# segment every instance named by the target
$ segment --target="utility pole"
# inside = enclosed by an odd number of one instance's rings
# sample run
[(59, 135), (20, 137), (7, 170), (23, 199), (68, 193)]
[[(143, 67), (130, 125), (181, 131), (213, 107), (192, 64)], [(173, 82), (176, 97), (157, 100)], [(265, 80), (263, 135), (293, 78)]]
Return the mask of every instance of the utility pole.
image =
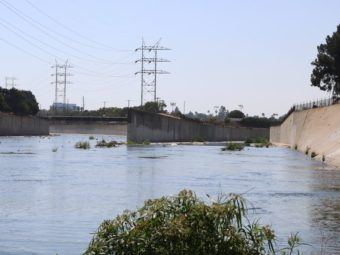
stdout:
[(127, 99), (129, 100), (127, 100), (128, 104), (128, 108), (130, 108), (130, 102), (134, 100)]
[(85, 100), (83, 95), (82, 100), (82, 108), (84, 112), (85, 109)]
[[(146, 96), (149, 95), (147, 99), (149, 101), (153, 100), (155, 103), (157, 100), (157, 74), (169, 74), (169, 72), (162, 70), (158, 70), (158, 63), (163, 62), (170, 62), (169, 60), (158, 58), (158, 51), (171, 50), (160, 45), (160, 39), (155, 45), (151, 46), (145, 45), (144, 40), (142, 40), (142, 45), (134, 51), (141, 51), (141, 58), (135, 61), (135, 63), (141, 62), (141, 70), (134, 74), (141, 74), (141, 106), (143, 106)], [(149, 66), (153, 64), (153, 68)]]
[(175, 102), (170, 102), (171, 110), (172, 113), (174, 110), (174, 106), (175, 108), (176, 104)]
[(186, 101), (184, 101), (183, 106), (183, 114), (185, 114), (186, 106)]
[(14, 77), (5, 77), (5, 86), (6, 90), (8, 88), (14, 88), (16, 86), (15, 81), (16, 80), (18, 80)]
[(103, 101), (103, 109), (107, 108), (106, 107), (106, 101)]

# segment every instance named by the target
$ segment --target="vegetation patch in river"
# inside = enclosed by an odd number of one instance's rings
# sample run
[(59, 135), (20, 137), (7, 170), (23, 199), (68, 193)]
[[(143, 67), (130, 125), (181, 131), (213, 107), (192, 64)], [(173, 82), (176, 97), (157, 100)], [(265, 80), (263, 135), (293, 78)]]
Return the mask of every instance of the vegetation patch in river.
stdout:
[(75, 144), (75, 148), (80, 149), (90, 149), (90, 143), (87, 141), (80, 141)]
[(267, 148), (272, 145), (271, 144), (268, 140), (268, 139), (263, 137), (259, 137), (254, 139), (247, 138), (245, 141), (245, 146), (252, 146), (258, 148), (266, 147)]
[(220, 149), (223, 151), (239, 151), (243, 150), (245, 146), (244, 143), (237, 143), (229, 142), (225, 145), (227, 146)]
[(102, 139), (102, 140), (97, 142), (96, 147), (99, 147), (104, 148), (102, 147), (110, 148), (115, 147), (122, 144), (123, 143), (120, 143), (116, 141), (112, 140), (114, 141), (111, 141), (107, 142), (106, 140)]
[(182, 190), (178, 195), (171, 197), (164, 197), (146, 201), (143, 207), (134, 211), (126, 211), (112, 220), (106, 220), (99, 227), (88, 247), (85, 255), (100, 254), (138, 254), (142, 255), (153, 254), (173, 255), (178, 254), (188, 255), (193, 254), (216, 254), (251, 255), (274, 254), (279, 251), (283, 254), (293, 254), (295, 248), (301, 244), (300, 240), (297, 235), (292, 235), (288, 240), (288, 247), (280, 250), (275, 247), (275, 233), (269, 226), (261, 226), (258, 221), (252, 222), (247, 218), (247, 210), (245, 201), (240, 195), (219, 196), (218, 200), (210, 203), (206, 203), (198, 198), (193, 191)]
[(128, 140), (126, 144), (129, 146), (137, 146), (150, 145), (150, 141), (144, 140), (144, 141), (140, 143), (130, 140)]

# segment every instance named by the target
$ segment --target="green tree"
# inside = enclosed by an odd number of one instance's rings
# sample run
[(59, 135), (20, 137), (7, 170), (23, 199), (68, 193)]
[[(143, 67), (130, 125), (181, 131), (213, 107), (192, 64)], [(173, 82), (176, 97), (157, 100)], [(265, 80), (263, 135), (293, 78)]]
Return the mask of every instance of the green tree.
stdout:
[(149, 101), (151, 102), (146, 102), (142, 107), (141, 105), (140, 109), (147, 112), (156, 113), (165, 112), (165, 110), (166, 104), (162, 101), (157, 102), (153, 102)]
[(224, 120), (228, 113), (228, 112), (225, 106), (222, 105), (222, 107), (221, 105), (218, 111), (218, 115), (217, 115), (219, 119), (220, 119)]
[(318, 53), (316, 59), (311, 63), (314, 67), (311, 76), (311, 85), (319, 88), (324, 91), (332, 91), (334, 97), (335, 96), (340, 94), (340, 25), (337, 25), (337, 31), (331, 36), (327, 36), (325, 44), (321, 44), (317, 47)]
[(14, 88), (7, 90), (9, 89), (4, 89), (0, 88), (0, 111), (7, 112), (11, 112), (20, 115), (36, 115), (39, 110), (38, 104), (35, 97), (32, 93), (31, 91), (18, 90)]
[(9, 108), (6, 101), (4, 94), (3, 95), (2, 91), (0, 91), (0, 112), (8, 112), (9, 110)]
[(232, 112), (231, 110), (227, 117), (230, 118), (244, 118), (245, 116), (243, 112), (239, 110), (233, 110)]

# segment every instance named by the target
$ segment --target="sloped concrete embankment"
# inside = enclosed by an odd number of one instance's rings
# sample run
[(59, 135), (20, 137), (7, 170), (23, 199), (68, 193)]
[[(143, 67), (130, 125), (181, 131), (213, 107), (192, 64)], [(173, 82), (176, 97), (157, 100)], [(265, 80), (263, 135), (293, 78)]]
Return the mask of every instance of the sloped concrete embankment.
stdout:
[(252, 139), (260, 137), (269, 138), (269, 128), (254, 128), (230, 127), (219, 125), (206, 124), (190, 119), (184, 119), (164, 114), (156, 114), (133, 110), (129, 110), (129, 114), (128, 121), (127, 140), (139, 143), (146, 141), (153, 142), (185, 142), (198, 140), (211, 141), (226, 141), (230, 140), (239, 141), (245, 140), (248, 138)]
[(293, 148), (297, 147), (298, 150), (304, 153), (308, 151), (309, 156), (313, 152), (318, 155), (314, 158), (320, 160), (324, 157), (326, 163), (335, 166), (340, 167), (340, 104), (330, 106), (311, 109), (302, 111), (294, 112), (279, 126), (273, 127), (270, 128), (270, 141), (275, 144), (282, 145), (287, 145)]
[(32, 116), (18, 116), (10, 114), (0, 113), (0, 136), (32, 136), (49, 135), (49, 126), (48, 121), (43, 119)]

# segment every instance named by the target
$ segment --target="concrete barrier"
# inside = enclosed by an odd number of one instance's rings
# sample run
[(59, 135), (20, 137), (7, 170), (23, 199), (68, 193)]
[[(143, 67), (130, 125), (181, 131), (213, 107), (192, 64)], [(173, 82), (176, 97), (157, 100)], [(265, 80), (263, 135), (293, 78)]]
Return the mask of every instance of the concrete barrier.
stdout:
[(330, 106), (317, 108), (300, 111), (296, 111), (290, 114), (288, 118), (279, 126), (271, 127), (270, 130), (270, 141), (279, 145), (286, 145), (295, 148), (304, 153), (308, 150), (309, 155), (313, 152), (318, 155), (314, 158), (320, 160), (324, 159), (329, 164), (340, 167), (340, 120), (339, 116), (340, 110), (340, 104)]
[(50, 129), (50, 133), (57, 133), (80, 134), (94, 134), (117, 135), (122, 135), (126, 136), (127, 130), (127, 117), (113, 117), (91, 116), (48, 116), (43, 118), (49, 121)]
[(127, 135), (127, 123), (117, 123), (97, 122), (93, 122), (79, 121), (75, 122), (65, 121), (49, 121), (50, 127), (50, 133), (57, 133), (80, 134), (94, 134), (117, 135)]
[(49, 128), (48, 121), (36, 117), (30, 116), (18, 116), (10, 114), (0, 113), (0, 136), (30, 136), (49, 135)]
[(248, 138), (252, 139), (260, 137), (269, 138), (269, 129), (262, 128), (229, 127), (220, 125), (206, 124), (199, 121), (184, 119), (164, 114), (156, 114), (133, 110), (129, 110), (128, 119), (127, 140), (139, 143), (144, 141), (155, 142), (180, 142), (200, 140), (201, 139), (205, 141), (227, 141), (231, 140), (236, 141), (241, 141)]

